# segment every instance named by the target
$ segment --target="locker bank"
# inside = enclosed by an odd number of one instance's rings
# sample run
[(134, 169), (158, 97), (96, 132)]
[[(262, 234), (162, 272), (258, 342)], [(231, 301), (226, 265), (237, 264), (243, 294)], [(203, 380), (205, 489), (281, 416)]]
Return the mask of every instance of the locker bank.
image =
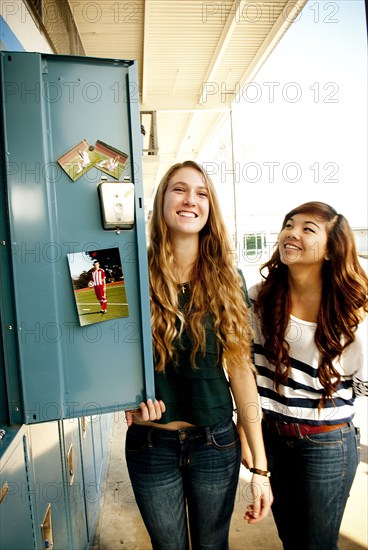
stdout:
[[(136, 62), (130, 61), (6, 51), (1, 54), (2, 135), (1, 212), (1, 336), (4, 353), (0, 357), (1, 544), (3, 549), (87, 549), (93, 537), (100, 499), (108, 429), (112, 414), (134, 407), (154, 394), (141, 162), (142, 149)], [(109, 266), (106, 310), (89, 282), (95, 262)]]

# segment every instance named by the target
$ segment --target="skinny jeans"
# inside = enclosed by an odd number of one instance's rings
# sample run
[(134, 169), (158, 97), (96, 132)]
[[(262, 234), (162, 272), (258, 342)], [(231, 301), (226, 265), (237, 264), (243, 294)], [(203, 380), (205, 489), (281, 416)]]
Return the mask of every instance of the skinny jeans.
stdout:
[(228, 550), (228, 538), (231, 516), (233, 511), (241, 460), (240, 440), (233, 420), (229, 419), (211, 427), (181, 429), (175, 431), (134, 424), (128, 428), (126, 440), (126, 459), (130, 478), (138, 507), (151, 539), (153, 550), (189, 550), (189, 531), (193, 550)]
[(274, 497), (272, 510), (280, 538), (285, 550), (337, 550), (339, 531), (346, 504), (360, 458), (360, 438), (359, 429), (350, 422), (344, 426), (331, 431), (297, 437), (286, 437), (277, 433), (274, 429), (263, 422), (263, 431), (269, 469), (271, 473), (270, 481)]

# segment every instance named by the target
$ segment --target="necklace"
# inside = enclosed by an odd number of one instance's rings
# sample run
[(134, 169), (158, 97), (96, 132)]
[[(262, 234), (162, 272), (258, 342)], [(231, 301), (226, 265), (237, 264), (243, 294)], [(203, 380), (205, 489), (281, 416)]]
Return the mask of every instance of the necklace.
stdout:
[(185, 294), (185, 291), (186, 293), (188, 283), (186, 282), (184, 283), (180, 283), (179, 286), (182, 293)]

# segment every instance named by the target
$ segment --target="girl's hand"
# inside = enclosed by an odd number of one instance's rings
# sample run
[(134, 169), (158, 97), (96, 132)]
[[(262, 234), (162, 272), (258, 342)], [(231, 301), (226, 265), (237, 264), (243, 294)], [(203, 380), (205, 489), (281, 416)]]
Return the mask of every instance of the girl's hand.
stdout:
[(133, 423), (133, 417), (136, 417), (139, 422), (152, 421), (161, 419), (162, 415), (165, 411), (165, 405), (162, 400), (157, 401), (156, 399), (153, 403), (152, 399), (148, 399), (146, 404), (145, 402), (140, 402), (140, 409), (133, 410), (125, 412), (125, 416), (128, 427)]
[(271, 487), (269, 479), (264, 476), (253, 474), (251, 482), (251, 487), (253, 498), (253, 504), (248, 505), (244, 518), (249, 524), (255, 524), (262, 520), (269, 513), (273, 499)]

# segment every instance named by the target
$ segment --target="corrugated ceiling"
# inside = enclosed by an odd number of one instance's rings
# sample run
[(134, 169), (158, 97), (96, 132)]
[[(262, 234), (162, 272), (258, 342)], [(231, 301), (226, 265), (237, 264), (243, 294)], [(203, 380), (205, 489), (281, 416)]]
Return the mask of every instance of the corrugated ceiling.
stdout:
[(308, 0), (265, 0), (253, 2), (242, 0), (227, 0), (216, 2), (196, 0), (122, 0), (114, 2), (103, 0), (96, 2), (68, 0), (87, 56), (133, 59), (138, 62), (142, 111), (156, 111), (157, 121), (158, 155), (143, 156), (145, 199), (148, 204), (162, 175), (171, 164), (189, 158), (195, 159), (211, 134), (228, 111), (237, 93), (249, 82), (253, 80), (257, 72), (304, 6)]

